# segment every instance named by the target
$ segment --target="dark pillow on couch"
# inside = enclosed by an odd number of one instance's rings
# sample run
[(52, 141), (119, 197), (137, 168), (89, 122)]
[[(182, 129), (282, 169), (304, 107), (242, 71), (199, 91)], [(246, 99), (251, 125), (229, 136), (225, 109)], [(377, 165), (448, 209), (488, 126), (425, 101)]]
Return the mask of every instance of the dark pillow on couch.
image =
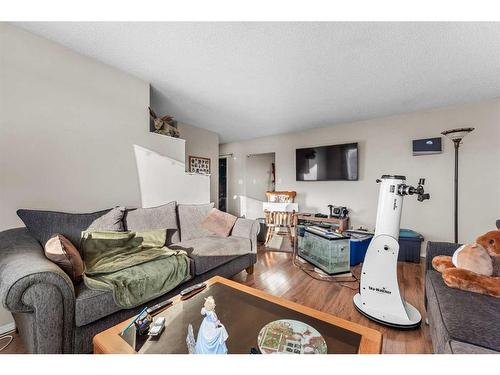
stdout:
[(44, 247), (45, 256), (50, 260), (56, 264), (70, 277), (72, 281), (77, 282), (81, 281), (84, 270), (84, 264), (80, 254), (74, 245), (62, 235), (56, 234), (48, 240)]
[(17, 214), (24, 223), (32, 236), (44, 246), (51, 237), (56, 234), (60, 234), (65, 237), (80, 250), (80, 245), (81, 232), (89, 229), (96, 230), (123, 231), (123, 217), (125, 209), (122, 207), (115, 208), (92, 213), (84, 213), (80, 214), (49, 211), (22, 209), (17, 210)]
[(146, 208), (141, 208), (127, 209), (125, 213), (123, 221), (125, 230), (134, 231), (146, 231), (156, 229), (167, 229), (167, 239), (166, 244), (169, 245), (180, 241), (179, 231), (178, 229), (176, 208), (177, 204), (173, 201), (161, 206)]

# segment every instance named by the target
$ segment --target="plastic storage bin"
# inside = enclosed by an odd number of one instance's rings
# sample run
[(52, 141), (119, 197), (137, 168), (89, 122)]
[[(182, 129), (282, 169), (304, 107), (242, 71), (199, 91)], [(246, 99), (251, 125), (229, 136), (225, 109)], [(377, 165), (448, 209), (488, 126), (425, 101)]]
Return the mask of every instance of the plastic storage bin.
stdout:
[(350, 237), (350, 265), (351, 267), (363, 262), (365, 256), (369, 245), (373, 236), (371, 235), (364, 236)]
[(399, 243), (400, 247), (398, 257), (398, 261), (412, 262), (419, 263), (420, 261), (420, 255), (422, 242), (424, 241), (424, 237), (419, 233), (409, 229), (401, 229), (399, 236)]

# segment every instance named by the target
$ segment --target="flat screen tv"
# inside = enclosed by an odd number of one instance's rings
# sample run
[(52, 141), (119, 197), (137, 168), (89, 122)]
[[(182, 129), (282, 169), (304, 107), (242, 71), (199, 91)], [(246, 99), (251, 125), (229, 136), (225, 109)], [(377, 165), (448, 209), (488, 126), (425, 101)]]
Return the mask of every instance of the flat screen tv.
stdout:
[(358, 143), (345, 144), (326, 146), (296, 149), (296, 181), (322, 181), (345, 180), (358, 180)]

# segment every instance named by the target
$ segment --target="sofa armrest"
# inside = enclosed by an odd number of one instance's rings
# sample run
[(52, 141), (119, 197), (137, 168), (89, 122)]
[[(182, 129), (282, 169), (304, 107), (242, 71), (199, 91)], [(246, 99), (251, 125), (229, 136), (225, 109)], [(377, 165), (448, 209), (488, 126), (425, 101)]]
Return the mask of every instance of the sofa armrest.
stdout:
[(242, 218), (238, 218), (236, 221), (231, 233), (231, 236), (241, 237), (250, 239), (251, 245), (252, 253), (257, 253), (257, 236), (260, 230), (260, 226), (258, 221), (249, 219)]
[(427, 243), (426, 254), (426, 270), (432, 269), (432, 260), (434, 257), (439, 255), (452, 256), (456, 249), (457, 249), (462, 245), (460, 244), (445, 242), (434, 242), (430, 241)]
[(73, 344), (72, 338), (73, 334), (75, 298), (74, 286), (71, 280), (62, 269), (45, 257), (42, 247), (28, 232), (26, 228), (17, 228), (4, 231), (0, 233), (0, 301), (5, 308), (14, 314), (23, 313), (22, 325), (17, 327), (27, 346), (32, 351), (38, 353), (50, 353), (71, 352)]

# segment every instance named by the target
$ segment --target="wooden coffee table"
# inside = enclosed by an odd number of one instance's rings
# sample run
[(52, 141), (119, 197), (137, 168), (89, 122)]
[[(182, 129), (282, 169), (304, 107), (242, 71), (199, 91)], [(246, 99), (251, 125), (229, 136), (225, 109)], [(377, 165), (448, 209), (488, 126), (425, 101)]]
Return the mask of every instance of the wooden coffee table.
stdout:
[(375, 330), (266, 293), (224, 278), (216, 276), (207, 281), (207, 288), (201, 292), (186, 300), (181, 300), (179, 296), (173, 298), (174, 303), (156, 315), (166, 317), (166, 329), (157, 341), (147, 340), (136, 352), (119, 334), (130, 322), (132, 318), (106, 330), (95, 336), (93, 340), (95, 354), (160, 354), (187, 353), (186, 338), (188, 325), (192, 323), (195, 335), (203, 318), (200, 313), (206, 297), (213, 296), (217, 305), (216, 310), (219, 319), (225, 326), (229, 334), (227, 345), (229, 354), (249, 354), (251, 348), (257, 348), (257, 336), (262, 327), (272, 321), (280, 319), (291, 319), (305, 322), (319, 331), (326, 341), (329, 354), (376, 354), (381, 352), (382, 342), (382, 334)]

